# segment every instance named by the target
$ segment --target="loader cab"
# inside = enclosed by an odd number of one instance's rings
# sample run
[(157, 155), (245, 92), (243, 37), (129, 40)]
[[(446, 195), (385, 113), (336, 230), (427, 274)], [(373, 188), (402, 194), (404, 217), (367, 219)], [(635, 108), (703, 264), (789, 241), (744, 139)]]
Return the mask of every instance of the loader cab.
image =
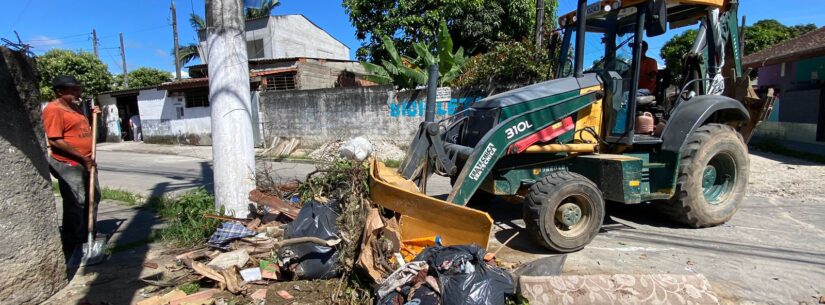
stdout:
[[(646, 44), (645, 39), (663, 34), (671, 27), (682, 27), (703, 22), (712, 8), (721, 6), (724, 2), (720, 0), (694, 0), (684, 1), (662, 0), (597, 1), (586, 6), (586, 20), (584, 24), (578, 23), (576, 11), (559, 17), (559, 25), (563, 32), (556, 72), (556, 78), (577, 77), (577, 68), (582, 69), (581, 73), (597, 73), (602, 80), (605, 94), (601, 135), (607, 143), (629, 145), (656, 145), (662, 142), (660, 133), (676, 100), (673, 87), (681, 88), (682, 84), (690, 80), (691, 75), (684, 75), (680, 84), (671, 84), (669, 74), (684, 71), (669, 71), (660, 67), (652, 68), (651, 61), (658, 49), (652, 47), (644, 54), (642, 46)], [(705, 49), (705, 66), (708, 61), (707, 49), (714, 49), (713, 40), (701, 39), (696, 48)], [(649, 128), (638, 128), (641, 120)], [(707, 93), (697, 86), (698, 95)], [(705, 36), (710, 27), (703, 27)], [(701, 67), (696, 70), (706, 71), (708, 67)], [(654, 125), (649, 122), (652, 116)]]

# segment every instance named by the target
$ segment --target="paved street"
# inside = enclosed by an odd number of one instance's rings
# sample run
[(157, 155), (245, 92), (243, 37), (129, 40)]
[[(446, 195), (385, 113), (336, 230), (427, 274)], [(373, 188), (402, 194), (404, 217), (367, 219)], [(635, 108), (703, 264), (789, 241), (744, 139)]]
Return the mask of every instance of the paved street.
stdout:
[[(580, 274), (619, 273), (634, 274), (647, 273), (702, 274), (706, 276), (722, 299), (722, 304), (816, 304), (819, 297), (825, 293), (825, 202), (803, 198), (787, 198), (779, 199), (748, 196), (743, 207), (730, 222), (722, 226), (706, 229), (690, 229), (665, 221), (648, 206), (608, 206), (608, 218), (601, 234), (584, 250), (569, 255), (564, 270), (565, 274)], [(200, 186), (211, 187), (211, 162), (191, 157), (101, 151), (99, 155), (101, 185), (149, 194), (180, 191)], [(494, 202), (488, 205), (475, 207), (490, 212), (496, 222), (494, 234), (491, 238), (491, 249), (495, 249), (516, 231), (522, 230), (521, 208), (510, 203)], [(523, 232), (498, 255), (506, 262), (521, 263), (552, 254), (535, 246)], [(301, 178), (314, 168), (311, 164), (269, 163), (282, 178)], [(433, 179), (430, 191), (441, 192), (449, 188), (447, 179)]]

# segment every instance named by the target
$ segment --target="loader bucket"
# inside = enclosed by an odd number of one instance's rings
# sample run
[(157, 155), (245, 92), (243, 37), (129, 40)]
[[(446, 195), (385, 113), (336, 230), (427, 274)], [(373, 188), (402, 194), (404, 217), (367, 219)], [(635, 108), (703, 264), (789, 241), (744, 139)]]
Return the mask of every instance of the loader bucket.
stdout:
[(379, 205), (402, 215), (400, 220), (402, 240), (407, 240), (440, 236), (443, 245), (476, 244), (486, 249), (488, 244), (493, 222), (491, 218), (487, 213), (430, 197), (420, 192), (414, 183), (401, 177), (395, 170), (387, 168), (381, 161), (372, 161), (370, 171), (370, 195), (372, 200)]

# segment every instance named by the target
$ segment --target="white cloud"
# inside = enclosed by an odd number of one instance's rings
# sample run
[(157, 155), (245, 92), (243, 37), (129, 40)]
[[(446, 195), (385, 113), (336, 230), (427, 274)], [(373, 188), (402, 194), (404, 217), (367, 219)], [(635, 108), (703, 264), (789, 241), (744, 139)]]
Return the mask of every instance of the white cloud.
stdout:
[(53, 38), (48, 37), (43, 35), (38, 35), (30, 39), (27, 43), (33, 46), (33, 47), (48, 48), (56, 47), (62, 45), (63, 41), (59, 39)]
[(161, 49), (157, 48), (154, 51), (157, 56), (162, 58), (166, 58), (170, 56), (167, 52)]

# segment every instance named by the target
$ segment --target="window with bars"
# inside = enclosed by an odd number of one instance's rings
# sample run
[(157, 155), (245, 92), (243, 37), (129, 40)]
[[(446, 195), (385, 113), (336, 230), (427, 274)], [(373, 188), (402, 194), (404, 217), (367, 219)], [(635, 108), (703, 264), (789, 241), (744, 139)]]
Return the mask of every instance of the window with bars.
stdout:
[(289, 90), (296, 89), (296, 82), (295, 80), (296, 72), (287, 72), (285, 73), (281, 73), (270, 75), (265, 76), (265, 82), (264, 91), (272, 91)]
[(209, 97), (208, 91), (202, 91), (198, 92), (185, 92), (185, 108), (202, 107), (209, 107), (210, 105), (208, 97)]

